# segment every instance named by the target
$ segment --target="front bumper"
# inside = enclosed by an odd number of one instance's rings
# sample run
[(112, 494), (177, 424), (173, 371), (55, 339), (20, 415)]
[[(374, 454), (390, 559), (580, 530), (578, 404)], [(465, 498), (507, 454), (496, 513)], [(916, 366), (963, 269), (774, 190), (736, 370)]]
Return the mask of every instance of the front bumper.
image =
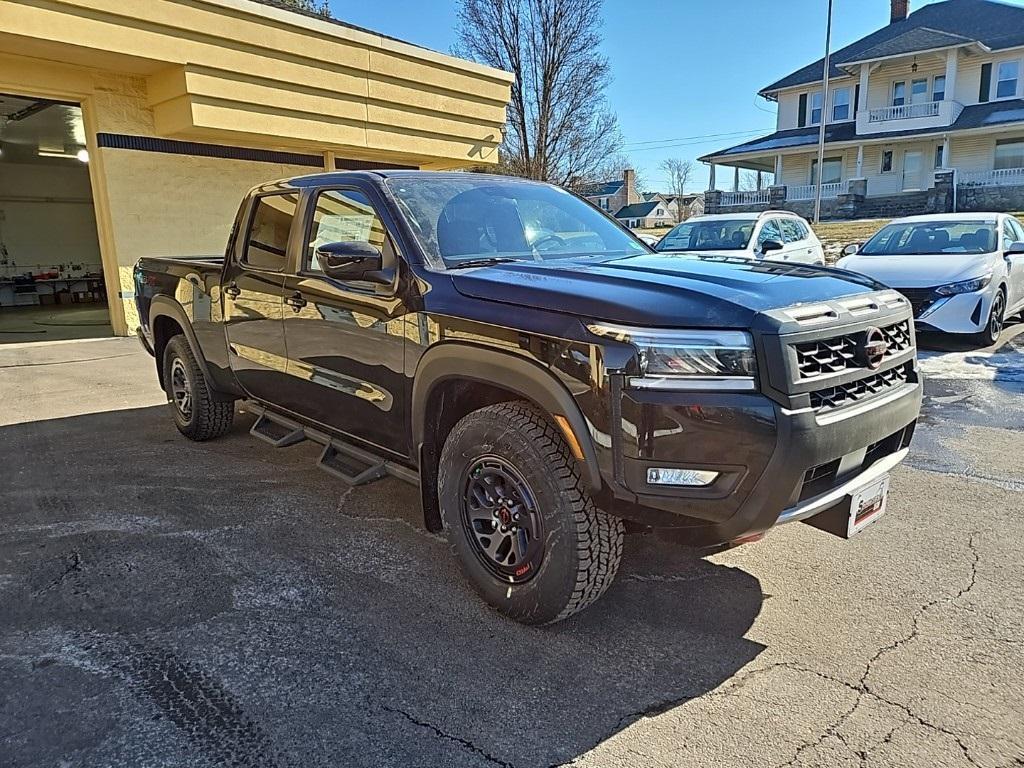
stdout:
[(927, 307), (915, 320), (919, 331), (935, 331), (954, 334), (972, 334), (981, 332), (985, 329), (994, 298), (996, 288), (990, 285), (981, 291), (939, 298)]
[[(809, 409), (790, 410), (760, 395), (696, 396), (688, 405), (668, 405), (648, 393), (624, 392), (623, 416), (640, 415), (640, 424), (675, 424), (677, 428), (656, 430), (646, 438), (628, 446), (621, 462), (619, 489), (612, 511), (628, 519), (654, 527), (678, 529), (679, 537), (698, 545), (713, 545), (732, 541), (788, 521), (805, 519), (845, 501), (846, 495), (897, 465), (906, 455), (920, 409), (923, 388), (917, 378), (863, 403), (825, 415)], [(709, 469), (721, 472), (717, 481), (707, 488), (667, 488), (647, 485), (646, 476), (649, 467)]]

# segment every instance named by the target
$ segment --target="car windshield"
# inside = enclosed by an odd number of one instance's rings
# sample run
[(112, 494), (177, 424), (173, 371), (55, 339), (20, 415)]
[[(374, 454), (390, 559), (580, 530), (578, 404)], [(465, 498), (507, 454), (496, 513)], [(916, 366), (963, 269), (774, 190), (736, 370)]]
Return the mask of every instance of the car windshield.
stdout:
[(996, 249), (997, 234), (994, 222), (981, 220), (970, 221), (893, 223), (883, 228), (858, 251), (863, 255), (906, 255), (977, 254), (992, 252)]
[(466, 173), (464, 179), (402, 176), (387, 179), (386, 183), (408, 221), (420, 245), (430, 258), (451, 268), (493, 260), (544, 260), (582, 256), (635, 255), (649, 252), (647, 247), (593, 207), (562, 189), (549, 185), (512, 179), (499, 179)]
[(748, 219), (731, 220), (727, 219), (713, 219), (684, 222), (672, 229), (656, 246), (657, 251), (667, 251), (744, 250), (750, 241), (756, 222)]

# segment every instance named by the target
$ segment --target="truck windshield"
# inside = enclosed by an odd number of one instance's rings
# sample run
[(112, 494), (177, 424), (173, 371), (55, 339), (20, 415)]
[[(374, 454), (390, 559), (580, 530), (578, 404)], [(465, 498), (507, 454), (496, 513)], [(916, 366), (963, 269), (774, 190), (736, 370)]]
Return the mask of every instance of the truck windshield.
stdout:
[(573, 195), (557, 187), (539, 183), (466, 174), (466, 179), (393, 177), (386, 182), (422, 248), (429, 256), (451, 268), (508, 260), (543, 260), (583, 256), (634, 255), (649, 252), (645, 246), (601, 213)]
[(723, 219), (712, 219), (687, 222), (677, 225), (657, 244), (656, 251), (667, 251), (744, 250), (748, 245), (756, 222), (748, 219), (733, 220)]
[(859, 255), (930, 255), (967, 253), (972, 255), (996, 251), (996, 229), (992, 221), (974, 220), (975, 221), (893, 223), (883, 228), (859, 250)]

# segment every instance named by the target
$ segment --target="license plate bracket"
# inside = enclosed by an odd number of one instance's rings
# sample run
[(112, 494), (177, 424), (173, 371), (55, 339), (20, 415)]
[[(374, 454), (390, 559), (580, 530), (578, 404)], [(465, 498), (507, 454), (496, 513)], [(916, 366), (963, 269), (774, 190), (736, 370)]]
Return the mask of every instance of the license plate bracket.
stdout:
[(852, 538), (881, 517), (886, 511), (890, 477), (886, 474), (867, 483), (853, 491), (835, 506), (804, 521), (808, 524), (844, 539)]

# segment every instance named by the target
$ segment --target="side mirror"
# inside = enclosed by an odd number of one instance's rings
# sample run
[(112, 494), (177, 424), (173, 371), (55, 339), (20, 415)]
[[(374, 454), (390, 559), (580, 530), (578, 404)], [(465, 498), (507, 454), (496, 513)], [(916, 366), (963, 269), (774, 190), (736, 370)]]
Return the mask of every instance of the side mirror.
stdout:
[(848, 245), (843, 248), (842, 252), (842, 256), (851, 256), (857, 254), (862, 244), (857, 243), (853, 243)]
[(771, 252), (778, 251), (783, 249), (783, 244), (775, 240), (765, 240), (760, 247), (761, 252), (764, 254)]
[(1020, 255), (1024, 254), (1024, 242), (1015, 242), (1010, 244), (1004, 254), (1004, 255), (1008, 257), (1016, 255)]
[(344, 241), (324, 244), (316, 248), (316, 256), (325, 275), (330, 278), (344, 281), (361, 280), (385, 284), (391, 282), (391, 277), (383, 272), (383, 259), (381, 251), (369, 243), (353, 241)]

